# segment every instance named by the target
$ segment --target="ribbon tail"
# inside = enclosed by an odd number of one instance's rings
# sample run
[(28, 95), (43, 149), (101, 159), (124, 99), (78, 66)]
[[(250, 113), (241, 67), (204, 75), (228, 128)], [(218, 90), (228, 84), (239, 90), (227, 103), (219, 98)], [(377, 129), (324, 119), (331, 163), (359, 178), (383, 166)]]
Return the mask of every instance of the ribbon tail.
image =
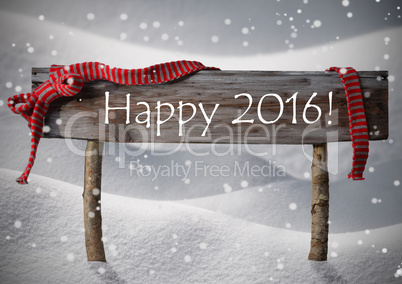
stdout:
[(35, 106), (34, 112), (31, 118), (31, 148), (29, 160), (27, 165), (24, 171), (20, 177), (16, 179), (17, 183), (22, 184), (28, 184), (28, 178), (35, 161), (36, 157), (37, 149), (42, 135), (44, 123), (43, 120), (43, 116), (40, 112), (39, 108), (41, 108), (45, 111), (47, 111), (47, 107), (41, 102), (38, 102), (36, 108)]
[(16, 179), (17, 183), (22, 184), (28, 184), (28, 178), (35, 161), (36, 157), (37, 148), (42, 135), (42, 133), (43, 123), (39, 133), (39, 127), (34, 125), (31, 128), (31, 148), (29, 160), (27, 165), (24, 171), (19, 178)]
[(351, 172), (348, 174), (348, 178), (352, 178), (354, 180), (364, 180), (363, 175), (369, 152), (369, 140), (368, 129), (360, 84), (358, 75), (355, 69), (351, 67), (344, 68), (334, 67), (330, 67), (325, 71), (334, 71), (338, 73), (343, 85), (346, 95), (349, 120), (349, 125), (353, 150), (353, 160)]

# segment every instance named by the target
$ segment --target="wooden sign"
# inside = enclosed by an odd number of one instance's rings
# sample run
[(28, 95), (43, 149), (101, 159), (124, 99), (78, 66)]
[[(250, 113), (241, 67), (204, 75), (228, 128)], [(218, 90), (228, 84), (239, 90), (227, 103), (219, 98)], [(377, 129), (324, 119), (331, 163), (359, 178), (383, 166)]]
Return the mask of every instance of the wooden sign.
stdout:
[[(194, 143), (220, 143), (279, 144), (313, 144), (340, 141), (350, 141), (349, 122), (344, 89), (338, 74), (334, 72), (264, 71), (218, 71), (204, 70), (170, 83), (148, 86), (127, 86), (104, 81), (87, 82), (79, 94), (70, 98), (60, 98), (52, 103), (46, 116), (44, 137), (86, 139), (109, 142)], [(388, 138), (388, 71), (358, 71), (365, 106), (370, 140), (382, 140)], [(32, 73), (33, 89), (49, 78), (49, 68), (33, 68)]]

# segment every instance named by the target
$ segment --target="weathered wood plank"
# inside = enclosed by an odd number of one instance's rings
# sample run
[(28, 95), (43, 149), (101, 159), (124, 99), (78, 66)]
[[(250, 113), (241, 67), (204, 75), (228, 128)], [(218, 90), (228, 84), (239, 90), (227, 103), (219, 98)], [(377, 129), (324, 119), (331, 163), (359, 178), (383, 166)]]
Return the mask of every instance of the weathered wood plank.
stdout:
[(97, 261), (106, 262), (104, 246), (102, 239), (102, 227), (101, 204), (101, 190), (102, 168), (102, 153), (104, 144), (102, 142), (94, 141), (87, 141), (85, 164), (85, 174), (83, 198), (85, 238), (85, 242), (88, 261)]
[[(148, 86), (132, 86), (120, 85), (104, 81), (97, 81), (85, 83), (84, 87), (79, 94), (71, 98), (61, 98), (52, 102), (44, 123), (50, 127), (50, 131), (43, 136), (49, 138), (64, 138), (89, 139), (110, 142), (218, 143), (281, 144), (315, 144), (339, 141), (350, 141), (347, 110), (345, 94), (340, 78), (335, 72), (263, 71), (209, 71), (205, 70), (170, 83)], [(359, 73), (371, 140), (388, 139), (388, 71), (363, 71)], [(283, 114), (275, 124), (262, 124), (258, 118), (257, 111), (259, 101), (264, 95), (275, 92), (283, 99)], [(179, 101), (196, 104), (197, 112), (193, 119), (185, 125), (184, 135), (180, 137), (177, 117)], [(156, 109), (157, 101), (172, 104), (175, 108), (175, 115), (167, 122), (161, 125), (160, 136), (156, 136)], [(279, 100), (271, 96), (264, 98), (261, 109), (262, 117), (268, 121), (273, 120), (279, 115)], [(314, 92), (318, 95), (310, 102), (320, 107), (322, 114), (319, 120), (313, 124), (307, 124), (303, 119), (303, 109)], [(110, 92), (110, 107), (124, 107), (126, 103), (126, 94), (130, 93), (130, 123), (126, 125), (126, 110), (109, 110), (109, 124), (105, 124), (105, 90)], [(147, 102), (153, 115), (150, 129), (135, 122), (135, 117), (146, 110), (143, 105), (137, 105), (138, 102)], [(49, 68), (32, 68), (33, 89), (48, 79)], [(235, 99), (234, 96), (243, 93), (249, 93), (253, 98), (251, 109), (241, 118), (246, 120), (254, 119), (253, 123), (232, 124), (233, 120), (246, 111), (249, 101), (243, 96)], [(204, 137), (200, 136), (207, 125), (198, 103), (203, 103), (206, 113), (210, 116), (215, 104), (220, 104)], [(293, 114), (293, 101), (284, 102), (298, 92), (296, 103), (296, 124), (292, 124)], [(317, 110), (311, 106), (306, 112), (306, 118), (312, 122), (317, 116)], [(183, 119), (189, 118), (192, 113), (191, 107), (183, 107)], [(328, 93), (333, 92), (331, 115), (330, 114)], [(167, 118), (169, 109), (165, 106), (161, 119)]]
[(311, 170), (312, 172), (312, 207), (311, 211), (312, 219), (310, 252), (308, 258), (309, 260), (322, 261), (327, 260), (329, 224), (328, 225), (329, 215), (329, 184), (328, 167), (327, 169), (328, 161), (327, 143), (326, 144), (313, 145), (313, 158)]

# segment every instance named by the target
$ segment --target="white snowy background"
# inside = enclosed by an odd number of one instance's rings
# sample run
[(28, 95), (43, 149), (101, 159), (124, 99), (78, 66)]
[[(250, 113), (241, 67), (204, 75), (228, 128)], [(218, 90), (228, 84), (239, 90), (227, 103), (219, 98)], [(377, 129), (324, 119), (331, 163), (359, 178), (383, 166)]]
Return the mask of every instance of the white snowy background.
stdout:
[[(402, 131), (402, 83), (402, 1), (370, 0), (222, 1), (30, 1), (14, 0), (0, 3), (0, 181), (0, 283), (402, 283), (402, 188), (401, 184)], [(24, 120), (6, 107), (7, 97), (30, 90), (31, 68), (88, 61), (99, 61), (116, 67), (137, 68), (179, 59), (198, 60), (207, 65), (229, 70), (323, 70), (331, 66), (352, 66), (358, 70), (389, 70), (389, 140), (370, 142), (370, 153), (364, 181), (354, 182), (346, 179), (353, 159), (351, 143), (333, 143), (329, 144), (330, 190), (330, 229), (328, 262), (307, 261), (310, 242), (311, 165), (301, 146), (277, 146), (275, 154), (272, 145), (253, 147), (255, 151), (269, 151), (263, 158), (252, 155), (243, 147), (233, 155), (197, 157), (184, 147), (168, 155), (155, 155), (174, 149), (178, 145), (157, 145), (155, 150), (137, 145), (107, 144), (103, 164), (102, 212), (107, 263), (88, 263), (86, 259), (83, 227), (82, 196), (84, 157), (76, 152), (85, 148), (84, 141), (73, 141), (74, 153), (64, 140), (43, 138), (28, 185), (20, 186), (15, 181), (24, 168), (28, 159), (30, 143), (29, 131)], [(273, 162), (286, 168), (286, 177), (259, 177), (234, 175), (218, 178), (191, 173), (186, 177), (175, 175), (154, 179), (129, 174), (132, 160), (150, 167), (169, 166), (172, 162), (187, 167), (199, 162), (209, 165), (226, 165), (233, 168), (236, 162), (262, 166)], [(211, 151), (208, 145), (191, 146), (196, 151)], [(305, 153), (311, 153), (313, 147), (305, 145)], [(130, 155), (140, 149), (141, 155)], [(226, 152), (223, 145), (218, 151)]]

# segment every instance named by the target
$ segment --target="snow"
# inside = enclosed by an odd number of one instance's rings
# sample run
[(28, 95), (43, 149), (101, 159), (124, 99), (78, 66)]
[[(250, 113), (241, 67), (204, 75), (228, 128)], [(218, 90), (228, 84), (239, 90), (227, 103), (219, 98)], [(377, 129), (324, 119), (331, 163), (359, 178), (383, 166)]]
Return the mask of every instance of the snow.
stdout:
[[(51, 22), (51, 15), (42, 11), (34, 17), (0, 10), (0, 25), (7, 28), (0, 31), (0, 129), (3, 134), (0, 144), (0, 178), (2, 194), (0, 201), (0, 283), (402, 283), (402, 222), (402, 192), (400, 184), (402, 160), (401, 101), (402, 27), (392, 27), (326, 43), (311, 44), (302, 49), (293, 48), (282, 52), (223, 56), (153, 47), (151, 31), (159, 33), (158, 38), (167, 42), (175, 40), (178, 46), (189, 44), (186, 36), (166, 29), (168, 22), (157, 18), (139, 19), (136, 28), (142, 31), (140, 38), (149, 41), (148, 46), (130, 42), (131, 32), (119, 29), (114, 39), (66, 24)], [(255, 156), (243, 146), (236, 147), (233, 155), (215, 156), (208, 145), (192, 145), (191, 150), (175, 145), (156, 145), (144, 148), (136, 144), (106, 144), (103, 163), (102, 208), (105, 250), (108, 263), (88, 263), (86, 259), (83, 226), (82, 198), (84, 142), (43, 139), (40, 144), (37, 158), (28, 186), (19, 186), (15, 182), (28, 159), (29, 133), (24, 120), (11, 113), (4, 103), (10, 95), (30, 90), (30, 67), (86, 61), (100, 61), (117, 67), (136, 68), (178, 59), (199, 60), (205, 64), (229, 70), (323, 70), (330, 66), (352, 66), (359, 70), (389, 70), (390, 140), (370, 143), (370, 154), (364, 182), (353, 182), (345, 178), (351, 167), (352, 148), (350, 143), (333, 143), (329, 144), (330, 196), (330, 228), (328, 262), (312, 262), (307, 260), (310, 238), (311, 179), (310, 170), (311, 162), (304, 153), (311, 153), (311, 146), (252, 146), (255, 152), (269, 151), (267, 155)], [(193, 170), (187, 175), (159, 177), (154, 179), (136, 175), (132, 168), (137, 162), (145, 169), (176, 164), (192, 170), (198, 161), (206, 165), (228, 166), (233, 174), (228, 177), (196, 174)], [(263, 29), (253, 21), (240, 23), (238, 18), (230, 13), (219, 19), (222, 29), (234, 28), (244, 50), (249, 50), (255, 43), (252, 36)], [(233, 175), (234, 167), (247, 164), (261, 166), (271, 163), (286, 168), (286, 176), (269, 176)], [(318, 14), (305, 26), (325, 33), (329, 23), (324, 15)], [(220, 46), (228, 39), (221, 30), (213, 29), (205, 40), (211, 46)], [(84, 10), (81, 19), (89, 24), (102, 20), (100, 10)], [(296, 25), (285, 32), (294, 39), (302, 40), (306, 32)], [(353, 2), (342, 1), (344, 20), (353, 20), (361, 15), (354, 9), (352, 18), (346, 18)], [(129, 22), (136, 15), (131, 11), (120, 10), (115, 17), (121, 22)], [(287, 28), (291, 14), (272, 20), (276, 28)], [(194, 27), (187, 17), (174, 21), (181, 28)], [(306, 15), (311, 1), (304, 1), (302, 16)], [(218, 146), (216, 152), (227, 152), (226, 146)], [(192, 155), (193, 151), (210, 153), (203, 156)]]
[[(0, 218), (3, 229), (0, 234), (1, 270), (2, 283), (101, 283), (270, 283), (266, 280), (271, 278), (274, 283), (397, 283), (394, 275), (401, 261), (400, 236), (402, 232), (402, 223), (371, 230), (368, 235), (363, 231), (329, 235), (329, 260), (324, 263), (307, 261), (310, 234), (258, 224), (220, 213), (167, 201), (157, 201), (138, 199), (102, 193), (102, 206), (104, 237), (107, 263), (87, 263), (82, 221), (82, 188), (53, 179), (35, 175), (31, 184), (22, 187), (10, 182), (17, 172), (0, 168), (0, 181), (3, 185), (0, 205), (3, 213)], [(286, 215), (286, 207), (275, 213)], [(265, 211), (273, 210), (266, 205)], [(40, 193), (34, 190), (40, 186)]]

